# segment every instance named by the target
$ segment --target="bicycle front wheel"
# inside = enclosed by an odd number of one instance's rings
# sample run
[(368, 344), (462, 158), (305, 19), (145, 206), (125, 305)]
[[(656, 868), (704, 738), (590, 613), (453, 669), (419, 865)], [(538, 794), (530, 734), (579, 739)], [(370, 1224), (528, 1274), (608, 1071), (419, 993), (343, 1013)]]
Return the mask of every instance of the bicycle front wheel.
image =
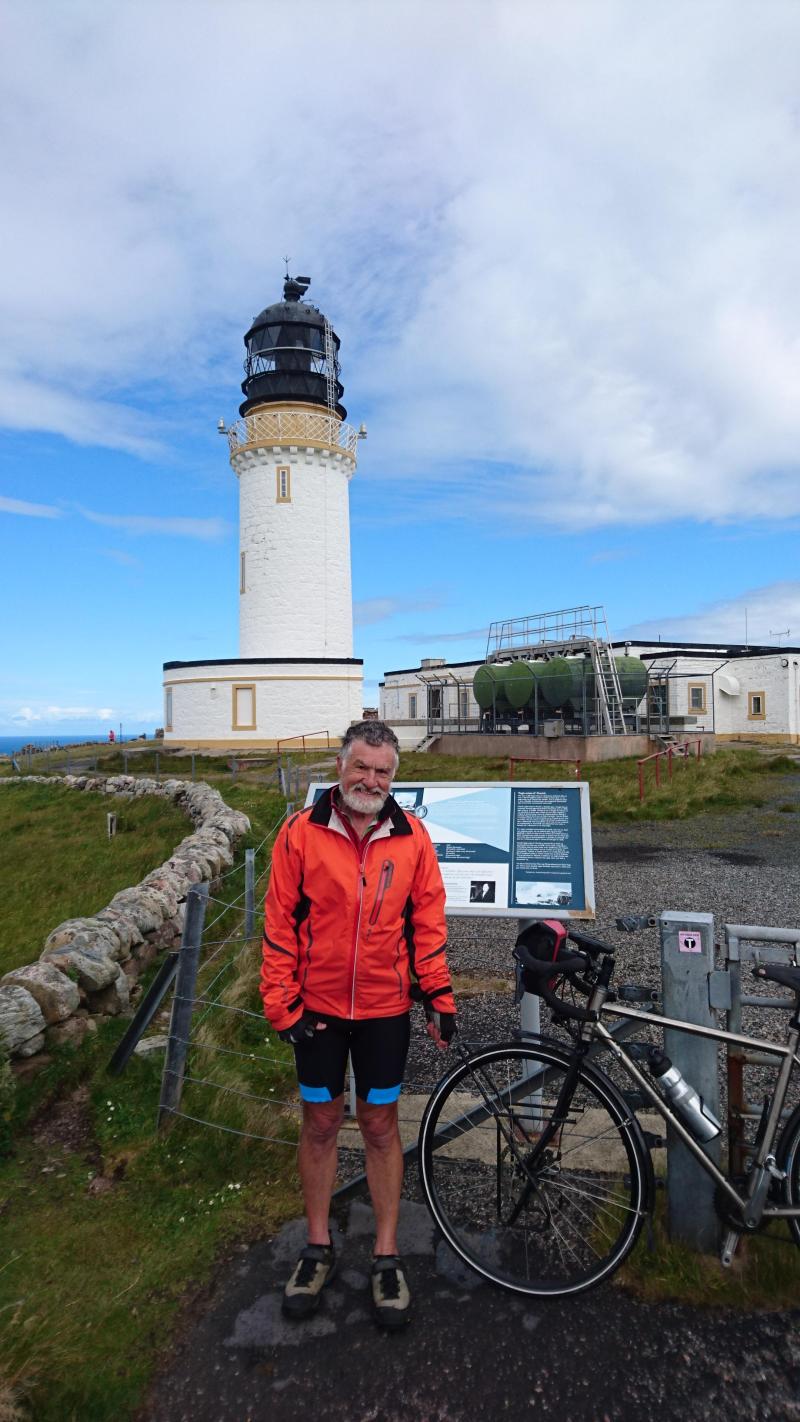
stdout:
[(577, 1294), (609, 1277), (633, 1247), (650, 1206), (652, 1165), (637, 1121), (610, 1079), (584, 1062), (576, 1072), (569, 1053), (557, 1044), (520, 1042), (486, 1047), (465, 1060), (435, 1087), (421, 1123), (419, 1142), (420, 1177), (427, 1203), (442, 1233), (457, 1255), (486, 1279), (515, 1293), (536, 1296)]
[[(781, 1135), (777, 1152), (778, 1164), (785, 1173), (785, 1179), (783, 1188), (786, 1204), (795, 1208), (800, 1208), (800, 1106), (796, 1106)], [(787, 1222), (796, 1245), (800, 1246), (800, 1217), (790, 1217)]]

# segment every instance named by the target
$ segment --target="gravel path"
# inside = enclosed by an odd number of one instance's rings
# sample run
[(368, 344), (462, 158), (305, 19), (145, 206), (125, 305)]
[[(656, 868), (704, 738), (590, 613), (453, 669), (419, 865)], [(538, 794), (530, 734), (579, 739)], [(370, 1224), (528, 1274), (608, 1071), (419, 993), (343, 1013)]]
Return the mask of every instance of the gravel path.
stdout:
[[(658, 915), (665, 910), (713, 913), (718, 943), (727, 922), (800, 929), (800, 774), (776, 776), (769, 804), (761, 808), (701, 816), (687, 822), (665, 821), (631, 825), (595, 825), (593, 839), (597, 916), (586, 930), (617, 948), (617, 982), (632, 981), (660, 989), (660, 956), (658, 927), (626, 935), (615, 928), (616, 918), (626, 915)], [(504, 1039), (520, 1019), (510, 995), (513, 981), (511, 954), (517, 931), (517, 920), (464, 918), (449, 920), (449, 960), (452, 972), (468, 987), (459, 997), (461, 1035), (482, 1040)], [(419, 1020), (415, 1021), (407, 1077), (407, 1090), (418, 1092), (429, 1089), (442, 1071), (442, 1058), (432, 1052)], [(786, 1019), (783, 1013), (745, 1009), (743, 1030), (779, 1040), (784, 1036)], [(480, 982), (505, 985), (505, 990), (479, 992)], [(748, 982), (746, 991), (758, 991), (757, 984)], [(792, 813), (777, 807), (793, 805)]]

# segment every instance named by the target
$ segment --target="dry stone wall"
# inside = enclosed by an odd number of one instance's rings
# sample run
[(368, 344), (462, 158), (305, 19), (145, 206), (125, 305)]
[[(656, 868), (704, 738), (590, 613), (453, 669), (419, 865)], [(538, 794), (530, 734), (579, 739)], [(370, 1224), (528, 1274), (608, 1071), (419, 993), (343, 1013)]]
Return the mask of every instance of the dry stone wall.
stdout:
[[(196, 828), (175, 847), (171, 856), (134, 887), (123, 889), (96, 915), (64, 921), (48, 935), (38, 961), (6, 973), (0, 980), (0, 1047), (13, 1058), (27, 1058), (64, 1041), (79, 1041), (95, 1027), (94, 1018), (100, 1014), (115, 1015), (129, 1011), (131, 987), (142, 970), (164, 949), (174, 947), (182, 934), (186, 894), (193, 883), (213, 881), (233, 865), (235, 844), (251, 828), (247, 816), (227, 806), (219, 792), (206, 784), (171, 779), (164, 782), (122, 775), (108, 778), (71, 775), (23, 777), (29, 783), (61, 785), (79, 791), (128, 800), (151, 794), (170, 800), (185, 812)], [(21, 782), (0, 780), (0, 788)]]

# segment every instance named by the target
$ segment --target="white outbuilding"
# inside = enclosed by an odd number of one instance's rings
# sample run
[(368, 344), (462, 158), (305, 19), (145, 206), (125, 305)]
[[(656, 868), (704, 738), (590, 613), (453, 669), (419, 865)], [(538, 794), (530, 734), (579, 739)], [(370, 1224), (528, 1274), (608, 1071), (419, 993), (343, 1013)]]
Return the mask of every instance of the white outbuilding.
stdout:
[(309, 278), (285, 279), (283, 298), (256, 316), (245, 336), (246, 358), (240, 419), (226, 430), (232, 467), (239, 484), (239, 656), (200, 661), (164, 662), (164, 743), (211, 750), (243, 747), (275, 748), (279, 742), (322, 746), (338, 742), (349, 724), (362, 716), (363, 661), (354, 657), (349, 522), (349, 482), (355, 472), (358, 441), (366, 435), (347, 424), (339, 372), (339, 340), (327, 318), (305, 299)]
[[(618, 665), (629, 659), (643, 663), (647, 671), (646, 691), (626, 715), (626, 740), (633, 736), (689, 738), (695, 733), (714, 738), (715, 742), (742, 740), (764, 745), (800, 744), (800, 647), (745, 646), (713, 642), (675, 642), (614, 641), (609, 644)], [(415, 667), (387, 671), (380, 685), (380, 715), (391, 724), (405, 749), (442, 737), (465, 737), (489, 731), (486, 714), (475, 695), (475, 678), (484, 664), (480, 661), (452, 662), (431, 656)], [(569, 713), (551, 712), (549, 734), (569, 740)], [(520, 728), (531, 736), (541, 734), (541, 728), (519, 713)], [(511, 716), (501, 730), (518, 730)], [(549, 755), (558, 755), (557, 745), (551, 741)]]

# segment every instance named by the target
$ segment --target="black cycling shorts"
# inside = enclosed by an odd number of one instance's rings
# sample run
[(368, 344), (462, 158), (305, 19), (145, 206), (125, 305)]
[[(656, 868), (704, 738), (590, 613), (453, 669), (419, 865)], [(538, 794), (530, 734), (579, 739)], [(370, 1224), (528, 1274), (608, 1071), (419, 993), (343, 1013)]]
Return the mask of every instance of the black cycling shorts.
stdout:
[(355, 1079), (357, 1097), (369, 1104), (395, 1103), (400, 1095), (410, 1037), (410, 1014), (405, 1012), (396, 1016), (359, 1020), (342, 1019), (320, 1014), (319, 1020), (327, 1022), (328, 1026), (294, 1048), (301, 1099), (308, 1102), (327, 1102), (343, 1094), (348, 1054), (351, 1058)]

